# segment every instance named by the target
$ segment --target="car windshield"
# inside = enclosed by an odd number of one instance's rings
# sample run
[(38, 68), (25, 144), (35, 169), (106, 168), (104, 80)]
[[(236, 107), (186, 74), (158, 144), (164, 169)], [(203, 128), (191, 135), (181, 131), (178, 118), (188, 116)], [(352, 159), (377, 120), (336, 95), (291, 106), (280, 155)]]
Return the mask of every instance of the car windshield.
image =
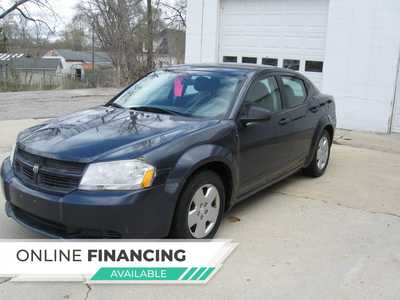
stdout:
[(164, 70), (151, 73), (134, 84), (113, 101), (112, 105), (125, 108), (181, 115), (190, 117), (209, 118), (222, 118), (229, 110), (234, 100), (235, 93), (243, 77), (237, 73), (197, 71), (185, 71)]

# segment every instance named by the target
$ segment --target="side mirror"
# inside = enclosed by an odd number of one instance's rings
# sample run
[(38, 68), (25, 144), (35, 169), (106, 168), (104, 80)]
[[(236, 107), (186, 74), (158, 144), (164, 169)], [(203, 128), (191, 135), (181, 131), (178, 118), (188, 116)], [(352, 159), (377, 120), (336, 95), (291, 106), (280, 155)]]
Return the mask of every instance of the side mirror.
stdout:
[(247, 126), (250, 123), (261, 122), (265, 122), (270, 120), (272, 116), (272, 112), (270, 110), (256, 106), (250, 106), (248, 109), (247, 114), (244, 115), (240, 117), (240, 121), (243, 125)]

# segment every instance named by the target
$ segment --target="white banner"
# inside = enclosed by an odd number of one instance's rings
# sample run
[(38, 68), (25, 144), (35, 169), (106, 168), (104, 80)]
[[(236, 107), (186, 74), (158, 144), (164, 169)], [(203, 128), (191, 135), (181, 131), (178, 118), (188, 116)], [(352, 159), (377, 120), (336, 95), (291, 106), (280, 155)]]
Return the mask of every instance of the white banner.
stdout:
[(12, 281), (70, 281), (83, 280), (92, 283), (158, 283), (199, 284), (206, 283), (218, 270), (237, 245), (230, 240), (190, 241), (173, 241), (169, 240), (155, 241), (115, 240), (111, 241), (95, 240), (58, 241), (54, 240), (0, 240), (0, 277), (13, 277)]

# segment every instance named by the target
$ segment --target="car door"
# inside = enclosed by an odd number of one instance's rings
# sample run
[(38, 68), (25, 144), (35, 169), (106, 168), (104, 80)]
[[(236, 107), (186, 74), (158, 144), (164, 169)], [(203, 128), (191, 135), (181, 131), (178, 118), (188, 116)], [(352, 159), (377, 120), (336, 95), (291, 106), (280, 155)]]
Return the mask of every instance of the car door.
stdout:
[(264, 75), (255, 79), (247, 92), (240, 111), (239, 116), (245, 116), (250, 106), (258, 106), (270, 110), (272, 113), (271, 119), (267, 121), (256, 122), (246, 125), (244, 125), (238, 121), (239, 148), (240, 154), (239, 163), (240, 181), (239, 194), (244, 194), (253, 189), (277, 178), (287, 170), (288, 161), (291, 151), (289, 147), (290, 124), (289, 120), (290, 116), (283, 108), (281, 92), (276, 77), (271, 75), (267, 76)]
[(290, 159), (294, 164), (298, 166), (302, 164), (307, 156), (308, 155), (315, 127), (312, 114), (309, 109), (309, 105), (308, 105), (310, 94), (303, 79), (293, 74), (282, 74), (279, 76), (284, 102), (284, 106), (289, 115), (291, 132), (290, 137), (290, 145), (292, 152), (290, 155)]

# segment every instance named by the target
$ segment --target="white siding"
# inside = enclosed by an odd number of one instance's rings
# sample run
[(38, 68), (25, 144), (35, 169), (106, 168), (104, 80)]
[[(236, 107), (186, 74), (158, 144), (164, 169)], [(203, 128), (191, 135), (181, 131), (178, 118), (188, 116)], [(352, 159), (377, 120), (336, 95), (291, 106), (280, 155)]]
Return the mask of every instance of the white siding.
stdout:
[(220, 19), (219, 20), (220, 12), (220, 0), (188, 0), (187, 17), (186, 42), (185, 63), (216, 63), (218, 60), (218, 40), (220, 24), (219, 25)]
[(393, 105), (395, 82), (400, 43), (400, 0), (330, 0), (329, 16), (323, 90), (335, 96), (337, 107), (338, 127), (342, 128), (378, 132), (388, 132), (391, 112)]

